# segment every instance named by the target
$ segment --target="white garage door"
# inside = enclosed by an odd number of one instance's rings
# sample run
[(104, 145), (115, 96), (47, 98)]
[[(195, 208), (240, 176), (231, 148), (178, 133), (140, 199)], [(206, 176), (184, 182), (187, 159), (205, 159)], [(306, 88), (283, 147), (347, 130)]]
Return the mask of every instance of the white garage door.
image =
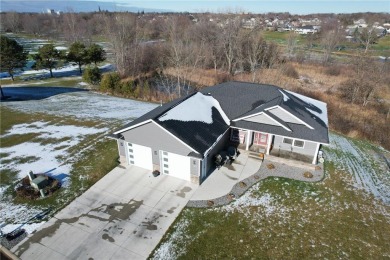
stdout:
[(143, 168), (153, 171), (152, 156), (152, 151), (150, 147), (143, 146), (135, 144), (129, 143), (127, 143), (128, 161), (130, 165), (134, 165)]
[(164, 174), (172, 176), (189, 181), (190, 181), (190, 158), (188, 157), (179, 155), (172, 153), (161, 151), (160, 150), (161, 172)]

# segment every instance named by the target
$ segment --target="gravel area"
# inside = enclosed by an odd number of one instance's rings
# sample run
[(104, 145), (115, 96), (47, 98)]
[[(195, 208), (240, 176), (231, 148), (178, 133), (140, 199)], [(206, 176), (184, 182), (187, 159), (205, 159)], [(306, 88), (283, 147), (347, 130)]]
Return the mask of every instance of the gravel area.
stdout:
[(241, 181), (234, 185), (230, 193), (215, 199), (211, 200), (191, 200), (187, 203), (187, 207), (203, 208), (210, 207), (215, 207), (225, 205), (244, 194), (248, 189), (261, 180), (270, 177), (281, 177), (293, 179), (302, 181), (311, 182), (316, 182), (320, 181), (324, 178), (324, 174), (323, 165), (319, 165), (315, 168), (312, 166), (306, 168), (300, 167), (296, 167), (282, 163), (268, 160), (266, 159), (261, 165), (260, 169), (256, 173), (249, 177)]
[(0, 244), (2, 245), (8, 249), (10, 249), (16, 245), (20, 242), (25, 238), (27, 237), (27, 233), (26, 232), (22, 230), (16, 237), (12, 239), (8, 239), (5, 237), (0, 237)]

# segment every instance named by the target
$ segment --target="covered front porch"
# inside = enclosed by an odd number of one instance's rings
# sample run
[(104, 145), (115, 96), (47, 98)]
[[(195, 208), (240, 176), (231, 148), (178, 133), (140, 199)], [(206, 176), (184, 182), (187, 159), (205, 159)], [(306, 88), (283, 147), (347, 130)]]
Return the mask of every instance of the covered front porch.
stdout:
[(288, 137), (278, 136), (272, 134), (246, 129), (232, 128), (230, 139), (231, 142), (235, 144), (240, 151), (264, 158), (266, 155), (308, 163), (317, 164), (317, 158), (320, 146), (320, 144), (304, 140), (300, 140)]
[(238, 149), (245, 151), (257, 153), (261, 153), (269, 155), (272, 148), (273, 139), (274, 135), (260, 132), (251, 130), (239, 129), (233, 128), (231, 134), (230, 141), (236, 144)]

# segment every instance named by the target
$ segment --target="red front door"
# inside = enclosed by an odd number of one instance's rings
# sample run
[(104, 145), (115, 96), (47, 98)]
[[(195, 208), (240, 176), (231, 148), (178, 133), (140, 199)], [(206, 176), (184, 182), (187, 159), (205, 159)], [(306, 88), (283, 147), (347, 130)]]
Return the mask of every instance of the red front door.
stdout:
[(268, 134), (257, 132), (256, 133), (255, 131), (254, 136), (253, 144), (258, 145), (265, 146), (267, 145), (268, 135)]

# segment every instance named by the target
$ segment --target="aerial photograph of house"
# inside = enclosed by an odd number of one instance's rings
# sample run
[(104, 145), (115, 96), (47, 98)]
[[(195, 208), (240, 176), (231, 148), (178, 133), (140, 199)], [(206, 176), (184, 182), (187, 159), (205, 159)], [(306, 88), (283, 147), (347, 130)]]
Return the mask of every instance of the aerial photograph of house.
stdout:
[(251, 151), (316, 164), (320, 146), (329, 144), (328, 129), (328, 123), (326, 103), (274, 86), (240, 82), (229, 82), (205, 88), (200, 92), (196, 92), (185, 97), (165, 104), (136, 119), (111, 135), (117, 139), (120, 158), (124, 163), (163, 173), (200, 184), (215, 168), (215, 156), (230, 145), (245, 151)]
[(38, 0), (1, 0), (0, 7), (0, 259), (56, 260), (93, 259), (378, 259), (390, 259), (390, 7), (388, 1), (215, 1), (170, 1), (74, 0), (70, 1)]

